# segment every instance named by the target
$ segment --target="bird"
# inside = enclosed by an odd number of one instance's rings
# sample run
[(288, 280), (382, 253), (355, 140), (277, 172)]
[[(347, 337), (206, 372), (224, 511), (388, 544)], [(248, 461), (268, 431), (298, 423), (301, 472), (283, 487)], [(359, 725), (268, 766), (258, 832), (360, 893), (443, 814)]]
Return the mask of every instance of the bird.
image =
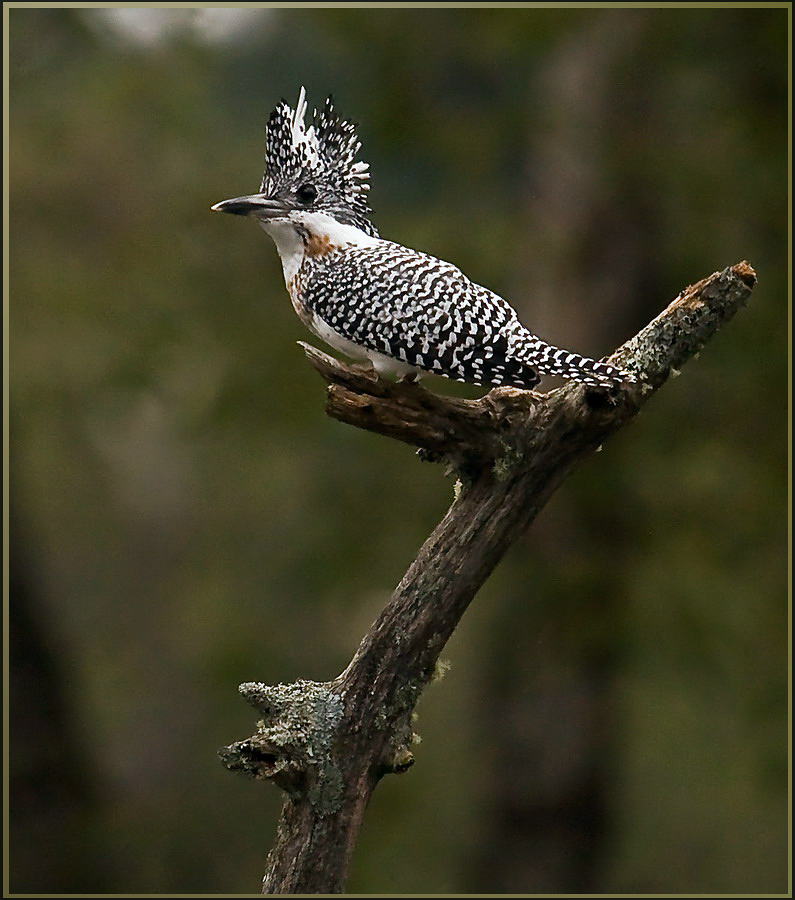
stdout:
[(265, 170), (258, 193), (217, 202), (211, 210), (254, 218), (274, 241), (282, 264), (285, 283), (295, 312), (309, 330), (332, 348), (375, 369), (376, 376), (413, 382), (429, 373), (476, 385), (530, 390), (539, 383), (541, 374), (556, 375), (593, 387), (610, 388), (636, 380), (630, 372), (547, 343), (522, 324), (515, 309), (501, 296), (474, 282), (451, 263), (382, 238), (373, 223), (368, 203), (369, 165), (357, 159), (361, 147), (356, 124), (337, 115), (331, 94), (306, 124), (307, 98), (302, 86), (294, 109), (284, 99), (272, 110), (266, 125)]

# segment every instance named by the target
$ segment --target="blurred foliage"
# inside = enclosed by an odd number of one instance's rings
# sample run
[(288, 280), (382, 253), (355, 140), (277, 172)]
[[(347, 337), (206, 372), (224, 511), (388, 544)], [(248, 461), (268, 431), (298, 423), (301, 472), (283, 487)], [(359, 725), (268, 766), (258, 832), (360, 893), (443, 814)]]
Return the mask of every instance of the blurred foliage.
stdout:
[[(556, 343), (601, 357), (639, 328), (688, 283), (747, 257), (760, 275), (750, 306), (621, 434), (566, 484), (477, 598), (445, 654), (454, 666), (420, 703), (418, 763), (406, 777), (384, 781), (373, 799), (354, 861), (351, 892), (533, 891), (540, 881), (516, 867), (526, 838), (520, 826), (498, 824), (505, 789), (536, 804), (546, 785), (544, 759), (593, 760), (601, 812), (584, 883), (591, 892), (777, 892), (787, 885), (787, 334), (788, 22), (786, 9), (236, 9), (137, 10), (138, 33), (117, 9), (9, 9), (11, 432), (12, 489), (30, 583), (27, 592), (67, 712), (71, 749), (90, 782), (91, 806), (79, 819), (88, 851), (66, 860), (60, 877), (39, 862), (51, 849), (29, 825), (47, 800), (30, 791), (30, 731), (12, 734), (12, 805), (11, 888), (16, 892), (82, 890), (129, 893), (256, 892), (274, 830), (280, 797), (222, 770), (215, 749), (251, 733), (254, 717), (234, 691), (241, 681), (334, 677), (451, 499), (451, 483), (403, 446), (343, 427), (323, 415), (323, 386), (294, 343), (307, 337), (287, 302), (276, 252), (256, 226), (209, 213), (209, 205), (259, 184), (264, 120), (275, 102), (305, 84), (312, 103), (332, 90), (343, 113), (359, 121), (378, 224), (385, 236), (456, 261), (470, 276), (511, 297), (528, 323)], [(493, 849), (514, 834), (519, 845), (508, 863)]]

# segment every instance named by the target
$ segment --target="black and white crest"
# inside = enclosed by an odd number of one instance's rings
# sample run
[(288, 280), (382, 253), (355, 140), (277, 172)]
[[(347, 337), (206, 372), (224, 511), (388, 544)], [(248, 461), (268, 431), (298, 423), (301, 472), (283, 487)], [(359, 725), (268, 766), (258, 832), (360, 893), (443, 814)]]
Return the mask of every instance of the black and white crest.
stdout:
[(309, 183), (319, 190), (318, 208), (326, 208), (373, 236), (378, 235), (369, 218), (371, 212), (367, 200), (369, 175), (367, 163), (355, 160), (361, 145), (353, 122), (341, 118), (335, 113), (331, 95), (327, 98), (321, 112), (316, 110), (312, 122), (307, 126), (305, 122), (307, 107), (305, 90), (302, 86), (295, 109), (283, 100), (271, 113), (266, 128), (266, 168), (260, 191), (271, 196)]

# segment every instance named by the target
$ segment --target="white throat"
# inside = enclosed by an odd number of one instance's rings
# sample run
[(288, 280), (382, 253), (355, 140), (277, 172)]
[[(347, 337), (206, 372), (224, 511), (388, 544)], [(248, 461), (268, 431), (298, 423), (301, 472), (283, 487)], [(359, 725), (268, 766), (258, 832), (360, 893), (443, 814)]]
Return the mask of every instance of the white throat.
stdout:
[[(285, 282), (288, 286), (299, 270), (308, 252), (311, 256), (313, 246), (322, 247), (325, 253), (337, 248), (373, 246), (381, 242), (380, 238), (373, 237), (355, 226), (340, 223), (327, 213), (319, 212), (294, 212), (289, 219), (260, 220), (260, 225), (273, 239), (282, 262)], [(304, 234), (310, 236), (305, 242)]]

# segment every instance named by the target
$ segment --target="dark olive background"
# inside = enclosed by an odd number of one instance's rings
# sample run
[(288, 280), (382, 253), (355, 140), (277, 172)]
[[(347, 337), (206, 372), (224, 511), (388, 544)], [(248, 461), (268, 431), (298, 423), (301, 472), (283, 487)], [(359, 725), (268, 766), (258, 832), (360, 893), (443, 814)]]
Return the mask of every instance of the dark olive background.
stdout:
[(788, 13), (786, 9), (324, 9), (9, 9), (10, 82), (11, 888), (14, 892), (256, 893), (281, 802), (276, 791), (224, 771), (215, 751), (253, 731), (256, 715), (236, 695), (238, 682), (332, 678), (342, 667), (452, 497), (452, 483), (402, 445), (343, 426), (323, 415), (324, 387), (295, 344), (308, 337), (290, 307), (272, 242), (253, 223), (210, 213), (211, 203), (255, 190), (261, 176), (264, 120), (281, 96), (294, 100), (302, 83), (316, 106), (330, 90), (343, 114), (359, 122), (377, 224), (386, 237), (446, 258), (512, 301), (528, 325), (555, 343), (599, 358), (633, 334), (689, 283), (747, 257), (760, 277), (750, 305), (625, 429), (565, 483), (479, 595), (444, 654), (452, 668), (419, 703), (417, 765), (380, 785), (368, 812), (348, 887), (351, 892), (782, 892), (787, 890)]

